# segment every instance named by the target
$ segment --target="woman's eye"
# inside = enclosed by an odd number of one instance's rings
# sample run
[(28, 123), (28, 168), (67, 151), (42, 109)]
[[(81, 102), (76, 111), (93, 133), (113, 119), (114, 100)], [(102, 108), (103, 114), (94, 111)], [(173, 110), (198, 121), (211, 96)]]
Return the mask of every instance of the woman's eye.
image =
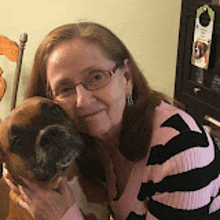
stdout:
[(90, 82), (94, 82), (101, 81), (103, 78), (103, 74), (101, 72), (97, 72), (95, 73), (91, 75), (90, 74), (89, 80)]
[(73, 93), (74, 87), (61, 87), (58, 92), (58, 95), (67, 95), (71, 93), (72, 91)]
[(68, 87), (65, 88), (63, 88), (62, 87), (61, 92), (67, 92), (72, 89)]
[(99, 73), (94, 76), (93, 77), (94, 80), (97, 81), (102, 79), (102, 74)]

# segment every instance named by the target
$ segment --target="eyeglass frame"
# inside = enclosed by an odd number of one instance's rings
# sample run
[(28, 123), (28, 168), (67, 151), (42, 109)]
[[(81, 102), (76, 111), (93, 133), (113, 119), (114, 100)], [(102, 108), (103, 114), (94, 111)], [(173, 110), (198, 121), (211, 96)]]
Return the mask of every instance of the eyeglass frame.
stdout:
[[(74, 85), (74, 91), (76, 87), (76, 86), (82, 84), (85, 89), (89, 91), (94, 91), (102, 88), (109, 84), (111, 82), (111, 78), (112, 76), (121, 65), (122, 64), (116, 63), (114, 68), (111, 70), (92, 70), (89, 72), (96, 71), (108, 72), (110, 77), (108, 82), (100, 87), (94, 89), (90, 89), (85, 86), (83, 81), (78, 83)], [(53, 92), (47, 80), (46, 85), (46, 97), (52, 99), (53, 99)]]

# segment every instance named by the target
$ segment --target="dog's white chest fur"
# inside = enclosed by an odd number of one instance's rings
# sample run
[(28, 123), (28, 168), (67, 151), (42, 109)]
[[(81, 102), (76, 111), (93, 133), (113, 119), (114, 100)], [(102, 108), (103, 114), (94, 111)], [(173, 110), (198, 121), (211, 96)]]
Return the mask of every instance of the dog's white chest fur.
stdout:
[(68, 182), (69, 185), (72, 190), (74, 197), (75, 201), (80, 209), (81, 209), (84, 215), (94, 214), (98, 220), (103, 220), (108, 219), (109, 213), (107, 202), (105, 203), (94, 203), (88, 202), (88, 201), (84, 193), (83, 192), (78, 180), (78, 178), (76, 175), (72, 180)]
[(205, 67), (207, 63), (206, 62), (205, 57), (202, 57), (198, 59), (195, 59), (195, 65), (201, 68), (204, 68)]

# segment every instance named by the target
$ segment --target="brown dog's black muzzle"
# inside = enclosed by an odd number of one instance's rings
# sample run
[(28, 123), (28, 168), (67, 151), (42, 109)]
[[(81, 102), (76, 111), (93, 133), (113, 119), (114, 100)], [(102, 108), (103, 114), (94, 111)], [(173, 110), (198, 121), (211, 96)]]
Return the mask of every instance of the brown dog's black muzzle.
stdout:
[(55, 174), (68, 168), (70, 163), (74, 161), (82, 152), (86, 146), (84, 139), (79, 134), (75, 133), (73, 129), (68, 128), (63, 125), (54, 124), (56, 125), (47, 125), (44, 129), (40, 131), (36, 141), (36, 166), (35, 170), (36, 174), (36, 178), (41, 181), (47, 181), (52, 178)]

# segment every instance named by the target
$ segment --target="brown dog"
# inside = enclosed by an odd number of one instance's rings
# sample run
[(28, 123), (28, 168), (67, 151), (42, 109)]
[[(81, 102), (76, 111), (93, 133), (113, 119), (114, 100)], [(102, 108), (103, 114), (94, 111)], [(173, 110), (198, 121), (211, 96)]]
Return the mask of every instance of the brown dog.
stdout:
[[(50, 190), (56, 188), (61, 177), (67, 175), (71, 187), (73, 191), (76, 202), (82, 211), (86, 219), (97, 220), (101, 220), (108, 219), (109, 213), (106, 199), (107, 197), (105, 189), (102, 185), (85, 178), (80, 172), (78, 166), (77, 159), (86, 152), (88, 148), (83, 137), (77, 131), (72, 122), (67, 116), (60, 106), (47, 99), (39, 97), (35, 97), (24, 101), (10, 113), (6, 117), (0, 124), (0, 162), (6, 163), (7, 168), (13, 179), (20, 185), (25, 185), (19, 176), (23, 176), (45, 189)], [(20, 208), (15, 201), (15, 193), (11, 193), (11, 207), (9, 211), (8, 219), (30, 219), (30, 215)]]
[(203, 59), (202, 61), (205, 63), (207, 63), (207, 55), (208, 45), (203, 42), (199, 41), (197, 41), (195, 42), (194, 55), (195, 59)]

